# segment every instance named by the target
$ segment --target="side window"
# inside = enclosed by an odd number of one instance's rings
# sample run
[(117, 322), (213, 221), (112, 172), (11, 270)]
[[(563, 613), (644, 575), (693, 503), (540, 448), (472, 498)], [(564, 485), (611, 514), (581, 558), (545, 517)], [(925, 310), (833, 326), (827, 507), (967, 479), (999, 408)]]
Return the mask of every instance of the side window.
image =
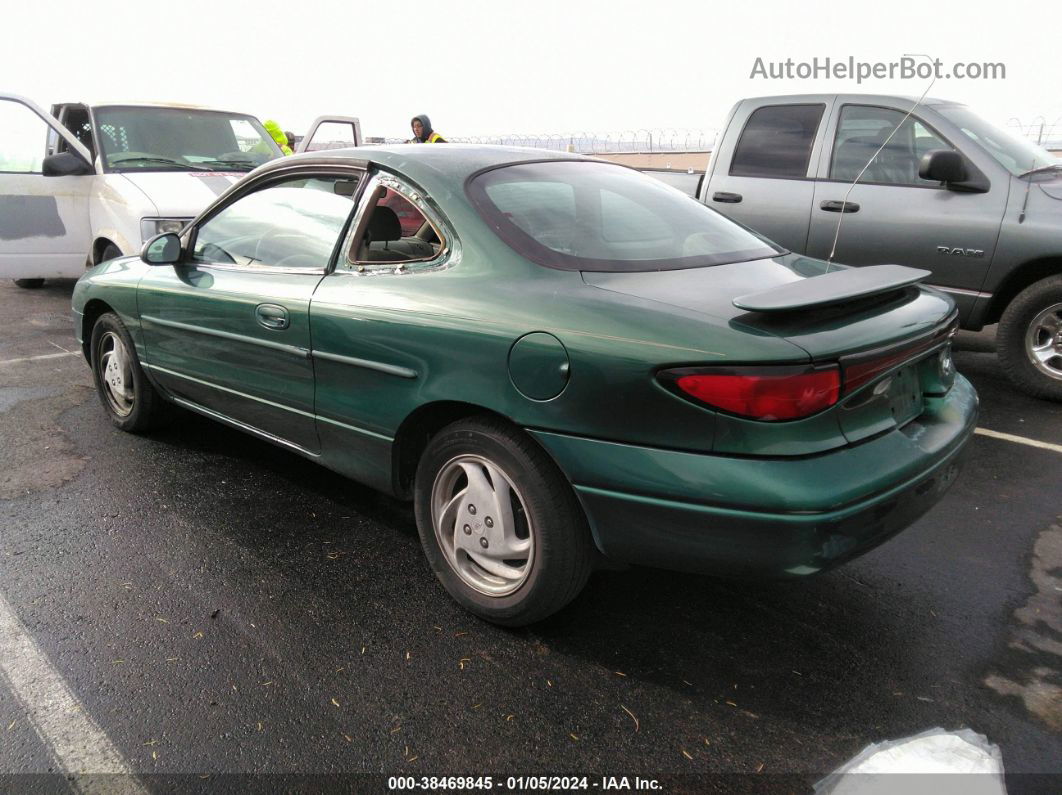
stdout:
[(767, 106), (759, 108), (751, 114), (736, 145), (729, 174), (733, 176), (743, 176), (777, 178), (806, 178), (814, 141), (825, 107), (821, 104), (809, 105)]
[(0, 100), (0, 130), (4, 131), (0, 137), (0, 172), (11, 173), (41, 173), (51, 128), (29, 108), (18, 102), (10, 100)]
[[(95, 158), (95, 145), (92, 134), (92, 129), (87, 109), (83, 106), (71, 106), (66, 108), (62, 121), (64, 126), (74, 135), (76, 139), (88, 149), (91, 155)], [(63, 139), (59, 139), (57, 151), (69, 151), (70, 148)]]
[(409, 197), (389, 185), (379, 184), (366, 205), (367, 221), (363, 232), (356, 237), (347, 255), (347, 266), (395, 264), (421, 262), (434, 259), (444, 250), (445, 244), (441, 232), (414, 203)]
[(239, 265), (250, 268), (261, 267), (319, 270), (327, 267), (338, 238), (354, 207), (353, 200), (357, 179), (345, 176), (291, 179), (270, 185), (238, 199), (210, 218), (197, 230), (191, 260), (200, 263)]
[(358, 145), (358, 131), (354, 122), (340, 121), (324, 121), (310, 133), (311, 139), (307, 143), (305, 150), (310, 152), (353, 147)]
[[(936, 149), (951, 149), (951, 146), (920, 120), (913, 116), (904, 119), (906, 114), (894, 109), (846, 104), (842, 109), (836, 133), (830, 171), (831, 179), (850, 182), (866, 167), (860, 182), (912, 186), (937, 186), (936, 182), (921, 179), (918, 175), (919, 162), (926, 152)], [(888, 143), (878, 152), (887, 139)]]

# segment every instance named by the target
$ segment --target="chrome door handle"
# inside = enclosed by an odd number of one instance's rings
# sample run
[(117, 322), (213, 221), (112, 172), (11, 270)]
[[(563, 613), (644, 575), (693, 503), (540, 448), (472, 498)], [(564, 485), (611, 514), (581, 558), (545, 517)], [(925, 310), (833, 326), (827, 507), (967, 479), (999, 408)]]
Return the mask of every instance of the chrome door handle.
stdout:
[(287, 329), (290, 325), (290, 320), (288, 312), (284, 307), (274, 304), (259, 304), (255, 309), (255, 314), (257, 322), (264, 327), (273, 330), (282, 330)]

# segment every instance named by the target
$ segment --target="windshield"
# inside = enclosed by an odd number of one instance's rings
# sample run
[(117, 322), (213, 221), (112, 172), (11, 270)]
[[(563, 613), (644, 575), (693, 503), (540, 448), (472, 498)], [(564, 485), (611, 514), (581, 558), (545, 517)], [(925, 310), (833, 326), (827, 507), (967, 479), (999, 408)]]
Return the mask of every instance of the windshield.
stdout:
[(782, 251), (697, 201), (655, 180), (626, 167), (590, 161), (554, 161), (507, 166), (482, 173), (469, 182), (468, 194), (481, 215), (511, 248), (538, 264), (566, 270), (605, 271), (648, 271), (699, 267), (776, 256)]
[(1031, 141), (995, 126), (984, 120), (963, 105), (937, 107), (940, 113), (959, 128), (966, 136), (977, 143), (990, 155), (1014, 175), (1021, 175), (1031, 170), (1045, 166), (1062, 165), (1061, 160)]
[(281, 156), (281, 152), (257, 119), (249, 116), (192, 109), (145, 107), (103, 107), (94, 111), (97, 138), (105, 170), (114, 172), (141, 171), (198, 170), (248, 171), (269, 160)]

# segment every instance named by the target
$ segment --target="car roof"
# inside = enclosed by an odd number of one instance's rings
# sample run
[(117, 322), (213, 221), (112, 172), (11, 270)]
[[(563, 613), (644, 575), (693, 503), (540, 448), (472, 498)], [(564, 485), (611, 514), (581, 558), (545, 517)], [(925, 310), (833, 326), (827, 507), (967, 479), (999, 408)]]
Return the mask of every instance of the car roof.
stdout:
[(403, 144), (379, 146), (374, 145), (351, 148), (324, 150), (304, 153), (271, 161), (259, 168), (259, 172), (280, 169), (296, 164), (344, 165), (376, 165), (405, 174), (414, 179), (462, 179), (478, 171), (498, 166), (540, 161), (576, 161), (599, 162), (594, 158), (579, 154), (536, 148), (472, 144), (447, 144)]
[(158, 108), (212, 112), (253, 117), (254, 114), (241, 111), (234, 111), (226, 109), (187, 103), (160, 101), (146, 101), (142, 100), (132, 101), (114, 100), (110, 101), (98, 101), (62, 102), (54, 103), (55, 106), (72, 105), (89, 107), (94, 109), (110, 107), (135, 107)]
[[(822, 93), (818, 94), (797, 94), (751, 97), (744, 99), (741, 103), (759, 104), (819, 103), (834, 99), (843, 103), (900, 103), (913, 105), (919, 101), (918, 96), (850, 93)], [(923, 98), (920, 104), (924, 106), (949, 105), (960, 104), (951, 100), (929, 97)]]

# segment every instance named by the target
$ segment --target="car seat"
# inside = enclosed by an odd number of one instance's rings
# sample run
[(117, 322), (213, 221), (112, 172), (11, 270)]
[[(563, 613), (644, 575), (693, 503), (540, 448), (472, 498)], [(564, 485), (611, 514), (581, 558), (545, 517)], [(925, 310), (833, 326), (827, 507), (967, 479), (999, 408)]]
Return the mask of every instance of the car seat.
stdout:
[(401, 240), (402, 235), (400, 221), (394, 210), (387, 206), (377, 204), (370, 218), (363, 246), (358, 259), (362, 261), (403, 261), (409, 258), (399, 251), (391, 250), (390, 246), (392, 242)]

